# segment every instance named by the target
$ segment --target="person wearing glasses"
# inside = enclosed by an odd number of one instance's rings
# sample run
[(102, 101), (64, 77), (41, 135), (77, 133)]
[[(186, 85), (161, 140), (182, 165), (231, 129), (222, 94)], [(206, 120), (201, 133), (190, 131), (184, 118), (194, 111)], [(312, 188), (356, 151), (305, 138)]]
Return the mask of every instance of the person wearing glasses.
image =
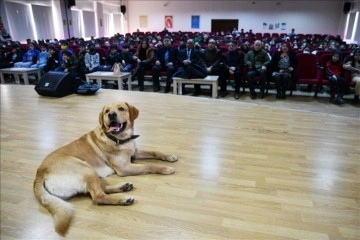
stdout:
[(177, 58), (178, 52), (177, 48), (173, 47), (171, 41), (170, 37), (166, 36), (165, 36), (163, 40), (163, 42), (161, 46), (157, 51), (155, 55), (154, 60), (155, 62), (153, 67), (152, 68), (152, 78), (154, 86), (154, 92), (159, 92), (160, 90), (160, 84), (159, 79), (161, 70), (162, 71), (167, 71), (166, 86), (164, 92), (166, 93), (170, 92), (171, 80), (171, 78), (174, 73), (176, 69)]
[(259, 98), (262, 99), (264, 98), (264, 94), (267, 76), (266, 77), (267, 71), (267, 66), (270, 62), (270, 58), (267, 52), (263, 49), (262, 48), (263, 43), (259, 40), (256, 40), (254, 43), (252, 50), (251, 50), (246, 54), (245, 59), (245, 64), (248, 68), (247, 77), (247, 81), (250, 92), (250, 96), (252, 99), (256, 99), (257, 97), (255, 90), (254, 78), (257, 76), (260, 76), (259, 87), (260, 85), (260, 91)]

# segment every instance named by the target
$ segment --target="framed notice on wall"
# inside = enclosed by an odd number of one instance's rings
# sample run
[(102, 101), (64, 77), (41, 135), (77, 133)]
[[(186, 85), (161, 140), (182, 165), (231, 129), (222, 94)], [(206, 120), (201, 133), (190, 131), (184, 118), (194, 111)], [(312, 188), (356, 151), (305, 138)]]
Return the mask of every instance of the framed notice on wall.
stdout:
[(173, 28), (173, 16), (165, 16), (165, 28)]
[(192, 16), (191, 17), (191, 28), (198, 29), (200, 28), (200, 16), (198, 15), (194, 15)]
[(140, 16), (140, 28), (147, 28), (148, 26), (148, 20), (147, 16)]

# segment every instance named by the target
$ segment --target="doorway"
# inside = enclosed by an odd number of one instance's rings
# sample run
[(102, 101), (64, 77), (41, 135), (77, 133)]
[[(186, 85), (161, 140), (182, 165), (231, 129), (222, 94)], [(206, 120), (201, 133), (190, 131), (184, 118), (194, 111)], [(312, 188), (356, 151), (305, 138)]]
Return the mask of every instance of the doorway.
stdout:
[(222, 31), (226, 32), (230, 31), (231, 33), (234, 28), (238, 29), (238, 19), (212, 19), (211, 22), (211, 32), (218, 32)]

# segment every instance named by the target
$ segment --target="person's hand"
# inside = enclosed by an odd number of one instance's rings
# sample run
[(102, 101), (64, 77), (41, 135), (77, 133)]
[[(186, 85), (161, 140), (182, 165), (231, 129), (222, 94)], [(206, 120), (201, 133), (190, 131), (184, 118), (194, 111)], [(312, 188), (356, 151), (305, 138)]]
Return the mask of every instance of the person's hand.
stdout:
[(160, 61), (158, 59), (155, 63), (155, 65), (160, 65)]
[(294, 70), (292, 67), (289, 67), (288, 69), (290, 72)]
[(66, 68), (65, 67), (64, 72), (68, 72), (68, 69)]
[(261, 69), (265, 71), (266, 71), (266, 66), (262, 66), (262, 68)]

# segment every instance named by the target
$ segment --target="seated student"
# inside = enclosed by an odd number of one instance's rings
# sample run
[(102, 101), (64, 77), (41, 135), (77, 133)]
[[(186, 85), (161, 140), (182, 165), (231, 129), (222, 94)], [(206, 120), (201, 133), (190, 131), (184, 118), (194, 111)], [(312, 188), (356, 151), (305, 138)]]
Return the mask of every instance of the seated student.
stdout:
[(344, 64), (343, 68), (351, 71), (351, 79), (354, 83), (355, 81), (355, 91), (353, 103), (355, 104), (359, 104), (360, 102), (359, 96), (360, 94), (360, 49), (356, 49), (351, 59), (350, 59)]
[(39, 52), (40, 51), (36, 49), (34, 43), (30, 43), (29, 46), (29, 50), (27, 50), (23, 56), (22, 62), (16, 62), (14, 65), (14, 67), (25, 68), (29, 68), (36, 60), (38, 56)]
[(88, 48), (88, 52), (85, 55), (85, 69), (86, 73), (89, 73), (98, 71), (100, 64), (100, 57), (99, 53), (95, 50), (95, 45), (93, 44), (89, 44)]
[(239, 100), (240, 96), (240, 89), (241, 83), (242, 71), (244, 64), (244, 53), (240, 52), (237, 50), (237, 46), (235, 42), (230, 42), (228, 46), (228, 51), (224, 54), (223, 59), (224, 68), (219, 78), (220, 85), (221, 84), (223, 84), (222, 88), (226, 90), (226, 84), (227, 78), (228, 80), (230, 76), (233, 76), (235, 83), (235, 89), (234, 98)]
[(86, 44), (84, 43), (80, 43), (79, 46), (79, 50), (77, 54), (77, 56), (79, 64), (78, 71), (80, 78), (80, 79), (85, 80), (86, 78), (85, 74), (88, 72), (86, 72), (85, 59), (85, 54), (87, 53)]
[(43, 69), (45, 73), (49, 72), (50, 71), (55, 71), (56, 68), (59, 67), (59, 60), (58, 51), (57, 51), (55, 46), (51, 45), (53, 46), (49, 46), (48, 53), (48, 58), (46, 64)]
[(159, 79), (161, 70), (162, 71), (166, 71), (167, 73), (166, 85), (164, 93), (168, 93), (170, 91), (171, 81), (171, 77), (175, 71), (176, 64), (177, 60), (177, 49), (172, 46), (170, 37), (165, 36), (163, 40), (163, 44), (157, 51), (154, 58), (155, 59), (155, 63), (152, 69), (152, 77), (154, 88), (154, 92), (156, 92), (160, 91), (160, 84)]
[(326, 67), (326, 75), (329, 81), (330, 89), (330, 102), (335, 104), (339, 104), (340, 105), (344, 103), (344, 100), (342, 98), (344, 94), (345, 88), (345, 80), (343, 76), (343, 67), (341, 59), (340, 61), (341, 51), (337, 50), (335, 50), (330, 60), (327, 62)]
[(105, 63), (104, 65), (99, 66), (99, 71), (112, 71), (112, 69), (115, 63), (121, 63), (122, 61), (122, 57), (118, 50), (118, 48), (116, 44), (110, 46), (110, 50), (107, 54), (106, 58)]
[(3, 51), (3, 58), (0, 64), (0, 69), (3, 68), (9, 68), (14, 67), (14, 63), (17, 62), (22, 61), (23, 55), (23, 53), (21, 49), (19, 44), (15, 42), (13, 42), (12, 44), (11, 42), (12, 50), (10, 51), (5, 51), (5, 48)]
[(73, 82), (74, 88), (74, 90), (77, 89), (80, 84), (80, 78), (78, 78), (78, 71), (79, 63), (77, 57), (73, 54), (66, 50), (64, 50), (63, 53), (63, 63), (58, 69), (57, 67), (57, 71), (67, 72), (70, 73)]
[(44, 43), (43, 42), (40, 46), (40, 51), (38, 55), (36, 63), (30, 66), (32, 68), (40, 68), (42, 72), (43, 70), (46, 65), (48, 58), (49, 54), (47, 50), (47, 45)]
[(63, 56), (62, 56), (64, 51), (68, 51), (66, 52), (72, 55), (73, 54), (74, 54), (72, 50), (68, 48), (68, 42), (65, 40), (61, 40), (60, 43), (60, 47), (61, 49), (59, 53), (59, 63), (60, 67), (58, 67), (58, 68), (54, 70), (57, 71), (61, 71), (61, 64), (62, 66), (63, 64)]
[(125, 43), (122, 47), (121, 55), (122, 62), (123, 72), (130, 72), (132, 70), (133, 66), (133, 55), (131, 51), (130, 50), (130, 46), (126, 44)]

